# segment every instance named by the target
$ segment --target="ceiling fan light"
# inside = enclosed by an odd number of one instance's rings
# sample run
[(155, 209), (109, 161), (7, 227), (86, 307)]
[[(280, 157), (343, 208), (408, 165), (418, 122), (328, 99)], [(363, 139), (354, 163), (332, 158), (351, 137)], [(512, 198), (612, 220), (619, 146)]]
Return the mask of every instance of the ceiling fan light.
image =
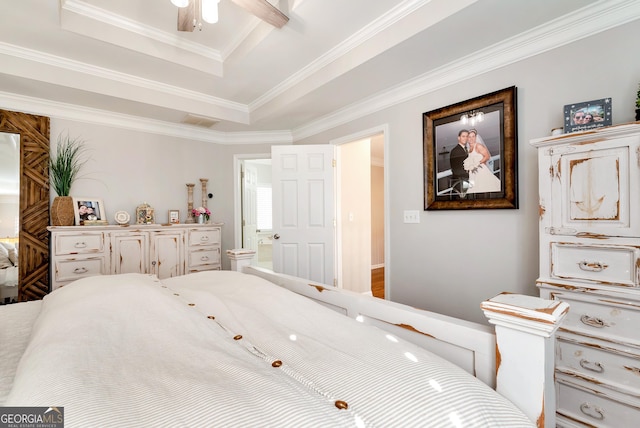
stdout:
[(218, 22), (218, 6), (219, 0), (202, 0), (202, 10), (201, 8), (202, 19), (206, 22), (212, 24)]
[(189, 0), (170, 0), (172, 4), (176, 6), (176, 7), (180, 7), (180, 8), (188, 6), (189, 2)]

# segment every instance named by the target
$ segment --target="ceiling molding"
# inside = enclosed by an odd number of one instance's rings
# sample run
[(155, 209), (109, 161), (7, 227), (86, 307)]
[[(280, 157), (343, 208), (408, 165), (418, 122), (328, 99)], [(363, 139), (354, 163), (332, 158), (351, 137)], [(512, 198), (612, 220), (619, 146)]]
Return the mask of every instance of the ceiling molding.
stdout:
[(409, 15), (433, 0), (406, 0), (350, 37), (330, 51), (313, 61), (285, 80), (250, 103), (249, 104), (250, 111), (254, 111), (267, 104), (320, 71), (327, 66), (348, 54), (355, 48), (361, 45), (403, 18)]
[(624, 24), (640, 19), (640, 3), (636, 0), (602, 0), (597, 3), (584, 8), (472, 54), (396, 86), (355, 103), (293, 130), (294, 141), (314, 135), (363, 117), (477, 76), (582, 39)]
[[(66, 119), (220, 144), (287, 144), (325, 131), (440, 89), (525, 59), (629, 22), (640, 19), (640, 3), (636, 0), (603, 0), (594, 4), (463, 58), (360, 101), (292, 130), (260, 132), (224, 132), (165, 122), (89, 108), (0, 92), (0, 102), (5, 108)], [(248, 124), (255, 104), (245, 105), (137, 77), (0, 42), (0, 53), (110, 80), (117, 81), (198, 102), (209, 103), (213, 106), (227, 108), (246, 116)], [(421, 4), (426, 0), (402, 2), (401, 6)]]
[[(208, 95), (195, 91), (150, 80), (85, 63), (14, 45), (0, 42), (0, 54), (54, 67), (69, 72), (80, 73), (90, 76), (119, 83), (127, 86), (131, 86), (170, 96), (172, 100), (166, 100), (174, 106), (177, 100), (184, 100), (191, 103), (196, 102), (202, 104), (201, 111), (193, 111), (197, 114), (210, 115), (213, 110), (218, 118), (230, 120), (240, 123), (249, 123), (249, 110), (247, 105)], [(55, 73), (46, 73), (47, 82), (59, 85), (68, 86), (64, 82), (54, 81)], [(106, 85), (100, 84), (94, 92), (102, 94)], [(37, 70), (42, 67), (33, 66)], [(114, 95), (111, 91), (108, 95)], [(4, 72), (9, 73), (5, 68)], [(129, 89), (128, 94), (132, 94)]]
[(274, 131), (238, 133), (228, 133), (186, 125), (172, 123), (81, 106), (57, 102), (5, 92), (0, 92), (0, 108), (47, 116), (57, 119), (69, 120), (131, 130), (135, 131), (220, 144), (291, 144), (293, 140), (290, 131)]
[[(60, 10), (61, 28), (78, 34), (130, 49), (146, 55), (152, 56), (217, 76), (223, 76), (223, 56), (219, 51), (180, 37), (174, 33), (166, 32), (78, 0), (62, 0)], [(149, 41), (168, 46), (172, 49), (149, 49)], [(104, 31), (100, 24), (106, 25), (110, 31)]]

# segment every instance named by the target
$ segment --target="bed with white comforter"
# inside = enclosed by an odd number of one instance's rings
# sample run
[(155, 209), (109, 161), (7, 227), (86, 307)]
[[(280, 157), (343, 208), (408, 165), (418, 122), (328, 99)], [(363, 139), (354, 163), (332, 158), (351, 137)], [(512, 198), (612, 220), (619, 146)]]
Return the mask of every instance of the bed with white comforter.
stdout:
[(228, 271), (198, 273), (160, 281), (151, 276), (134, 274), (83, 278), (44, 297), (28, 342), (2, 406), (64, 406), (66, 427), (110, 426), (233, 427), (525, 427), (534, 426), (515, 406), (473, 376), (423, 349), (377, 329), (344, 316), (256, 276)]

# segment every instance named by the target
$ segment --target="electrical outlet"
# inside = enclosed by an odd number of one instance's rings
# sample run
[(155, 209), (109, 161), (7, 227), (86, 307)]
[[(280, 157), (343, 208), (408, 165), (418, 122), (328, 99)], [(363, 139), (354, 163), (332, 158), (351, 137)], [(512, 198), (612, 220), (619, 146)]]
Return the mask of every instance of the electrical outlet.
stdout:
[(420, 223), (420, 215), (418, 210), (405, 210), (403, 220), (404, 218), (404, 223)]

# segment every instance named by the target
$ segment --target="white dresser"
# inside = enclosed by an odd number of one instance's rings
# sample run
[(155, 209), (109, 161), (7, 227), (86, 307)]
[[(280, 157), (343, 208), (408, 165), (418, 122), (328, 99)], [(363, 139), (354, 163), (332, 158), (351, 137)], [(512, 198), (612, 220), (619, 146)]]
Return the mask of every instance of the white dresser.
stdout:
[(221, 223), (203, 225), (195, 224), (165, 225), (89, 226), (49, 227), (51, 248), (50, 254), (51, 284), (52, 291), (74, 280), (88, 276), (130, 273), (143, 273), (156, 274), (160, 279), (200, 271), (221, 269)]
[(557, 332), (556, 359), (557, 425), (564, 427), (636, 427), (640, 418), (640, 123), (603, 128), (597, 131), (576, 133), (534, 140), (530, 143), (539, 150), (540, 277), (537, 282), (542, 298), (563, 300), (570, 304), (570, 311)]

